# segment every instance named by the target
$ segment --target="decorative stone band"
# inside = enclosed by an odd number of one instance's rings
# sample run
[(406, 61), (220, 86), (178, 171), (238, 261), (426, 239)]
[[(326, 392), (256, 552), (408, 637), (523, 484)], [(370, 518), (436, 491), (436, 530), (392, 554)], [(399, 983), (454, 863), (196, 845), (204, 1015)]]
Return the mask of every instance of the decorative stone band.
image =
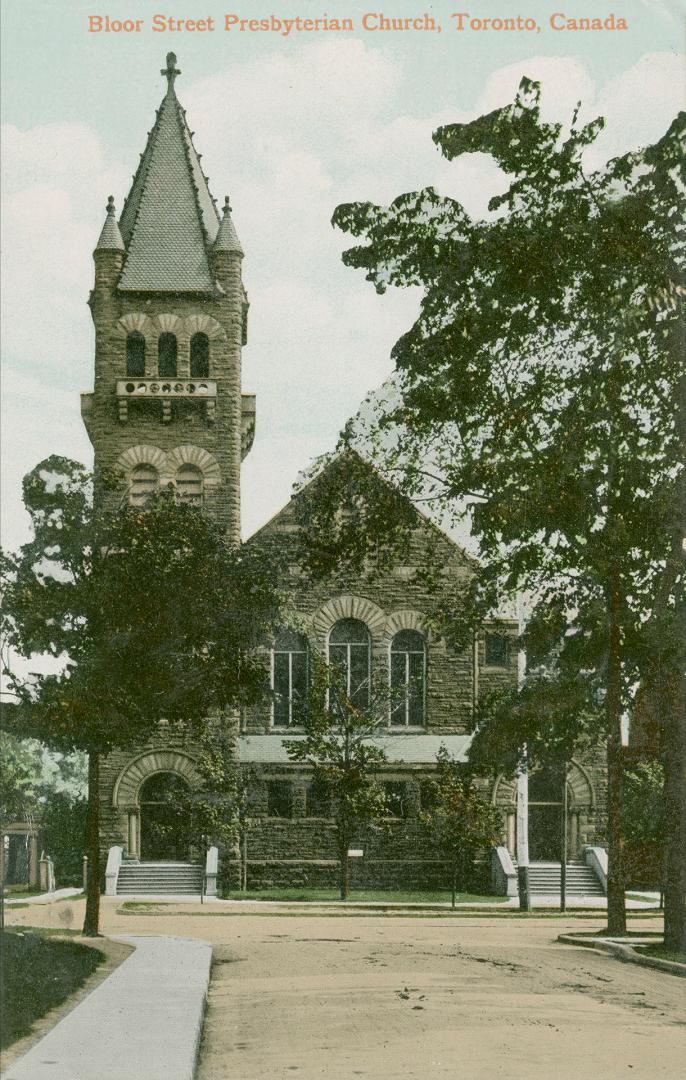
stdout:
[(118, 406), (118, 418), (121, 423), (128, 422), (128, 400), (133, 399), (154, 399), (162, 401), (162, 420), (167, 423), (172, 420), (172, 400), (183, 398), (203, 399), (205, 402), (206, 418), (209, 423), (214, 422), (216, 409), (217, 385), (215, 381), (207, 380), (192, 381), (180, 380), (164, 380), (158, 379), (140, 379), (118, 380), (116, 384), (116, 391)]

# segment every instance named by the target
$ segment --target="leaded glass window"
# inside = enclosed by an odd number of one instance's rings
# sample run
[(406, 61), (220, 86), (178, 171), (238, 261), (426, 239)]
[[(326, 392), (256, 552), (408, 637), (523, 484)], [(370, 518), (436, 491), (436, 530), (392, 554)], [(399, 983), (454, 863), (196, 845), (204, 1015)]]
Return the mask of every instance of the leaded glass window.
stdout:
[(302, 722), (307, 701), (308, 683), (308, 653), (307, 640), (303, 635), (292, 630), (282, 630), (277, 634), (273, 649), (273, 680), (274, 702), (273, 720), (274, 726), (283, 727), (297, 725)]
[(425, 640), (422, 634), (414, 630), (403, 630), (396, 634), (392, 641), (390, 657), (391, 705), (391, 722), (392, 726), (413, 727), (423, 726), (425, 722), (426, 670), (426, 655)]
[(365, 624), (358, 620), (350, 618), (336, 622), (329, 635), (329, 662), (337, 671), (341, 679), (346, 694), (353, 705), (361, 709), (368, 709), (370, 704), (370, 634)]

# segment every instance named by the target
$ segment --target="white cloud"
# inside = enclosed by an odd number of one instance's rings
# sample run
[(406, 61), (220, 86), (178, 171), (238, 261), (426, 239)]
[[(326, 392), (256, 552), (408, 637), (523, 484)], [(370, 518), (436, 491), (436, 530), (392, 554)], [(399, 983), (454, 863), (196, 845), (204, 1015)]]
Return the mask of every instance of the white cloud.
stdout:
[[(361, 274), (344, 268), (339, 255), (351, 239), (331, 229), (330, 217), (337, 203), (359, 199), (386, 203), (400, 193), (429, 185), (463, 202), (471, 213), (483, 213), (489, 196), (503, 184), (494, 163), (480, 154), (446, 163), (430, 138), (440, 124), (464, 122), (510, 101), (523, 74), (542, 81), (545, 119), (568, 119), (580, 98), (587, 118), (602, 112), (609, 120), (597, 153), (607, 156), (660, 135), (681, 103), (680, 59), (669, 53), (647, 55), (612, 81), (598, 87), (578, 57), (536, 57), (490, 72), (471, 110), (447, 108), (449, 80), (434, 109), (422, 107), (399, 53), (356, 38), (269, 53), (179, 88), (214, 195), (230, 192), (245, 255), (244, 273), (252, 304), (250, 343), (244, 354), (244, 389), (258, 392), (257, 442), (244, 466), (243, 505), (248, 531), (286, 501), (292, 481), (311, 456), (330, 448), (347, 417), (391, 369), (390, 348), (415, 317), (418, 301), (416, 290), (394, 291), (379, 298)], [(21, 131), (11, 126), (4, 133), (5, 206), (4, 231), (5, 469), (7, 473), (5, 526), (14, 538), (19, 535), (18, 480), (42, 456), (56, 450), (89, 460), (89, 447), (78, 416), (78, 391), (91, 385), (93, 333), (86, 301), (92, 282), (91, 253), (103, 220), (106, 196), (112, 191), (120, 207), (136, 161), (106, 159), (99, 134), (84, 125), (64, 122)], [(146, 131), (142, 128), (136, 150), (143, 150)]]

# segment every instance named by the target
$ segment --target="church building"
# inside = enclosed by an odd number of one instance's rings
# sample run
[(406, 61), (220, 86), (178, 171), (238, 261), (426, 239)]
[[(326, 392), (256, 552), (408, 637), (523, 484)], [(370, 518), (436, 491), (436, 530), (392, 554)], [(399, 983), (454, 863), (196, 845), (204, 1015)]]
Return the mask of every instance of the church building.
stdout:
[[(122, 476), (130, 505), (142, 505), (156, 489), (171, 485), (180, 499), (203, 507), (223, 525), (231, 542), (240, 543), (240, 469), (255, 437), (256, 397), (242, 392), (242, 352), (248, 342), (248, 300), (242, 273), (244, 251), (235, 229), (228, 197), (220, 210), (211, 195), (176, 88), (176, 58), (170, 52), (164, 72), (168, 85), (119, 218), (111, 197), (94, 254), (95, 279), (89, 302), (95, 329), (94, 389), (82, 395), (82, 415), (94, 449), (96, 476), (114, 469)], [(296, 543), (298, 494), (248, 542), (277, 544), (294, 554), (282, 586), (298, 616), (298, 630), (284, 628), (264, 650), (274, 693), (242, 716), (237, 753), (250, 778), (249, 814), (239, 863), (229, 876), (251, 887), (335, 884), (337, 868), (333, 829), (325, 803), (304, 767), (289, 760), (283, 739), (298, 737), (298, 703), (306, 690), (314, 654), (338, 664), (360, 702), (376, 679), (394, 690), (386, 731), (379, 739), (388, 757), (382, 776), (389, 802), (389, 827), (364, 839), (364, 855), (354, 864), (353, 885), (424, 887), (444, 884), (444, 874), (423, 848), (420, 824), (424, 780), (430, 775), (442, 744), (456, 760), (466, 760), (469, 724), (480, 693), (517, 679), (514, 620), (483, 627), (469, 648), (458, 651), (432, 633), (429, 615), (436, 601), (414, 573), (430, 558), (438, 561), (450, 586), (468, 579), (473, 559), (419, 512), (404, 557), (370, 584), (342, 576), (315, 584), (297, 567)], [(213, 890), (217, 866), (197, 864), (183, 837), (159, 826), (175, 790), (201, 786), (193, 743), (161, 730), (158, 738), (133, 752), (112, 752), (101, 768), (101, 838), (110, 892), (179, 892)], [(605, 787), (602, 763), (575, 761), (569, 766), (566, 825), (570, 859), (582, 859), (586, 846), (599, 843)], [(530, 777), (530, 858), (544, 862), (559, 859), (563, 797), (544, 770)], [(503, 830), (496, 881), (510, 880), (517, 846), (514, 782), (505, 776), (482, 781), (483, 793), (501, 810)], [(96, 492), (103, 505), (122, 496), (103, 487)]]

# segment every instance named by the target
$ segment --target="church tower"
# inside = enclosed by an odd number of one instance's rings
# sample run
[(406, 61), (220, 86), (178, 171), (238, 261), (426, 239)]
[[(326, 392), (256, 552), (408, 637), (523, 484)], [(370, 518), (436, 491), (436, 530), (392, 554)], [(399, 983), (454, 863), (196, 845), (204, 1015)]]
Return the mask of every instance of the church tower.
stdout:
[[(220, 216), (212, 197), (183, 110), (175, 93), (176, 56), (168, 53), (166, 70), (167, 88), (118, 222), (113, 197), (109, 198), (105, 221), (94, 253), (95, 279), (89, 302), (95, 327), (95, 371), (93, 391), (82, 395), (82, 416), (94, 449), (98, 496), (106, 506), (124, 500), (142, 506), (154, 490), (172, 485), (181, 499), (206, 506), (225, 528), (232, 543), (240, 540), (240, 463), (253, 442), (255, 415), (255, 396), (241, 394), (241, 350), (246, 341), (248, 303), (242, 280), (243, 252), (233, 224), (228, 196)], [(114, 469), (123, 482), (116, 491), (110, 491), (101, 478)]]

